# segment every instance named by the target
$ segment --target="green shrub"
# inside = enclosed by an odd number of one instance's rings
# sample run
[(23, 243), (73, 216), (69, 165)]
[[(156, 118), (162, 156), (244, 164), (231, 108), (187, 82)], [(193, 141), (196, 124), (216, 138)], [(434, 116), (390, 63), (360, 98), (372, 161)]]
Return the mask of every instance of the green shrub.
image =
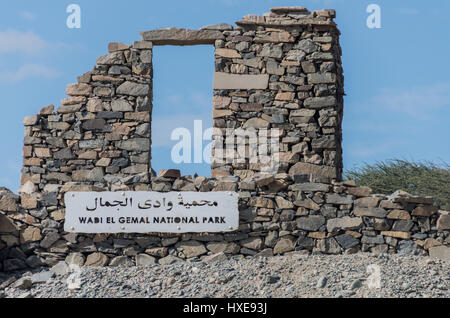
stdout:
[(414, 195), (427, 196), (433, 196), (435, 200), (435, 204), (446, 210), (450, 210), (450, 167), (447, 163), (437, 164), (430, 162), (412, 162), (396, 159), (392, 159), (382, 162), (377, 162), (372, 165), (366, 164), (362, 167), (355, 168), (351, 170), (347, 170), (344, 175), (347, 180), (355, 180), (358, 185), (371, 187), (375, 193), (386, 194), (390, 194), (398, 190), (402, 190)]

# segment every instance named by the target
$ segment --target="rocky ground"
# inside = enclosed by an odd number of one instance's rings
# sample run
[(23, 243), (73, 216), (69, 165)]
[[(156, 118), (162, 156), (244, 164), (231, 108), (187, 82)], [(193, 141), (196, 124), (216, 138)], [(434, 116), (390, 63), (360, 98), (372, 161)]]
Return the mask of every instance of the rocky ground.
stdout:
[[(232, 298), (248, 297), (253, 298), (280, 298), (329, 297), (337, 298), (356, 297), (384, 297), (403, 298), (450, 297), (450, 263), (421, 256), (382, 255), (376, 256), (365, 253), (350, 255), (307, 255), (298, 252), (283, 256), (266, 258), (249, 258), (237, 257), (212, 263), (207, 263), (197, 260), (166, 265), (153, 265), (142, 267), (83, 267), (78, 273), (76, 269), (54, 268), (51, 272), (46, 269), (37, 269), (32, 272), (0, 273), (0, 297), (53, 298), (57, 297), (92, 298), (144, 298), (148, 297), (205, 298), (225, 297)], [(381, 272), (381, 288), (376, 288), (376, 280), (371, 279), (376, 273), (377, 267)]]

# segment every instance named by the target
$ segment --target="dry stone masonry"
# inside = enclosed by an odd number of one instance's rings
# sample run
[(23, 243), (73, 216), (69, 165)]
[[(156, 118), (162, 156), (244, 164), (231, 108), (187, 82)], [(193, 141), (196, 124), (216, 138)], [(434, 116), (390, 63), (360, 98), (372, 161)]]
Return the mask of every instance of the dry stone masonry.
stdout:
[[(0, 193), (0, 270), (9, 271), (30, 267), (72, 264), (95, 266), (142, 265), (155, 263), (166, 264), (197, 257), (217, 260), (230, 255), (267, 256), (301, 250), (308, 252), (330, 254), (365, 252), (380, 253), (429, 253), (434, 257), (449, 258), (450, 231), (450, 214), (435, 207), (431, 198), (414, 197), (402, 192), (390, 196), (376, 195), (368, 188), (341, 181), (342, 159), (343, 73), (339, 40), (340, 33), (333, 21), (335, 10), (309, 11), (302, 7), (279, 7), (262, 16), (248, 15), (234, 27), (227, 24), (208, 26), (200, 30), (164, 29), (140, 33), (144, 39), (131, 45), (112, 43), (108, 46), (109, 53), (98, 58), (94, 69), (80, 76), (77, 83), (69, 85), (60, 107), (46, 106), (35, 115), (25, 118), (24, 159), (19, 196), (3, 188)], [(152, 66), (152, 47), (161, 45), (215, 45), (214, 99), (212, 103), (215, 133), (213, 139), (219, 142), (224, 131), (243, 129), (278, 129), (280, 142), (279, 156), (280, 162), (276, 172), (266, 173), (260, 164), (232, 160), (212, 163), (212, 178), (181, 176), (178, 170), (163, 170), (155, 177), (151, 168)], [(64, 232), (65, 207), (64, 193), (87, 191), (199, 191), (231, 191), (239, 193), (240, 226), (238, 231), (230, 233), (178, 234), (150, 233), (146, 235), (128, 234), (109, 235), (105, 234), (87, 235)]]

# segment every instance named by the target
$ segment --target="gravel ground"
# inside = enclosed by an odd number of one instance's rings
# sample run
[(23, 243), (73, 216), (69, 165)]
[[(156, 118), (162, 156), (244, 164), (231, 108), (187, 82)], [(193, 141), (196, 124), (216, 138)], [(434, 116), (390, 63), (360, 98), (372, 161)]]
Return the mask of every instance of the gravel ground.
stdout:
[[(32, 272), (18, 272), (10, 275), (0, 274), (0, 297), (21, 297), (52, 298), (70, 297), (79, 298), (173, 298), (305, 298), (314, 298), (327, 297), (338, 298), (357, 297), (421, 298), (432, 297), (450, 298), (450, 263), (419, 256), (382, 255), (376, 256), (364, 253), (334, 256), (324, 255), (306, 255), (299, 253), (293, 253), (288, 255), (268, 258), (232, 258), (228, 260), (209, 264), (199, 261), (177, 263), (170, 265), (154, 265), (143, 267), (128, 267), (82, 268), (80, 274), (79, 289), (69, 290), (67, 280), (70, 274), (54, 275), (46, 269), (37, 269)], [(370, 288), (370, 265), (377, 265), (381, 272), (381, 288)], [(54, 276), (42, 283), (34, 282), (30, 288), (31, 281), (47, 275)]]

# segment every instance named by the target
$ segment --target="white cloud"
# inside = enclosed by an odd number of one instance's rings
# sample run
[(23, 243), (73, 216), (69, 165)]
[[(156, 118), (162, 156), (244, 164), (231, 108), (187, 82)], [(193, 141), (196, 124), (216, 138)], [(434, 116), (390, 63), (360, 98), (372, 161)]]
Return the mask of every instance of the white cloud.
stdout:
[(348, 147), (348, 151), (351, 156), (358, 158), (370, 158), (376, 155), (385, 154), (397, 148), (404, 143), (400, 141), (389, 141), (383, 142), (379, 144), (375, 144), (372, 142), (369, 144), (364, 144), (364, 140), (362, 140)]
[(417, 87), (404, 90), (385, 89), (377, 96), (373, 98), (370, 104), (373, 106), (400, 113), (419, 119), (428, 119), (432, 117), (432, 112), (439, 110), (445, 107), (450, 107), (450, 83), (439, 83), (431, 86)]
[(19, 14), (23, 19), (28, 20), (34, 20), (36, 19), (36, 15), (33, 13), (29, 11), (20, 11)]
[(342, 0), (308, 0), (311, 2), (315, 5), (326, 5), (324, 6), (334, 5), (338, 3), (342, 3), (344, 1)]
[[(353, 100), (345, 104), (346, 109), (351, 109), (351, 111), (359, 116), (368, 115), (376, 115), (376, 118), (382, 112), (388, 115), (401, 115), (418, 120), (427, 120), (435, 118), (445, 109), (450, 109), (450, 82), (442, 82), (431, 85), (416, 87), (412, 87), (404, 89), (395, 89), (387, 88), (381, 89), (377, 95), (367, 98), (363, 101)], [(367, 117), (368, 121), (373, 124), (374, 117)], [(389, 120), (391, 117), (387, 117), (382, 120)]]
[(219, 0), (223, 5), (230, 6), (236, 6), (241, 4), (242, 0)]
[(4, 31), (0, 31), (0, 53), (18, 53), (16, 52), (24, 53), (30, 55), (40, 53), (50, 45), (40, 37), (31, 31), (24, 31), (26, 32), (11, 29)]
[(175, 92), (163, 97), (155, 102), (156, 107), (158, 107), (158, 103), (165, 106), (166, 110), (181, 112), (185, 111), (189, 112), (193, 109), (202, 111), (203, 110), (212, 111), (213, 100), (212, 99), (212, 90), (210, 95), (202, 92), (196, 91), (198, 92), (191, 92), (181, 93)]
[(43, 65), (37, 64), (24, 64), (14, 71), (0, 71), (0, 82), (16, 83), (29, 78), (43, 78), (47, 79), (56, 78), (62, 74), (53, 69)]
[(400, 8), (396, 10), (401, 14), (408, 15), (417, 15), (421, 12), (417, 9), (415, 8), (409, 8), (403, 7), (405, 8)]
[(203, 120), (203, 131), (212, 127), (207, 127), (207, 122), (211, 126), (211, 114), (203, 113), (205, 114), (184, 114), (161, 116), (154, 116), (152, 119), (152, 147), (163, 147), (172, 146), (178, 142), (170, 140), (170, 138), (173, 130), (177, 128), (187, 128), (193, 135), (193, 128), (195, 120)]

